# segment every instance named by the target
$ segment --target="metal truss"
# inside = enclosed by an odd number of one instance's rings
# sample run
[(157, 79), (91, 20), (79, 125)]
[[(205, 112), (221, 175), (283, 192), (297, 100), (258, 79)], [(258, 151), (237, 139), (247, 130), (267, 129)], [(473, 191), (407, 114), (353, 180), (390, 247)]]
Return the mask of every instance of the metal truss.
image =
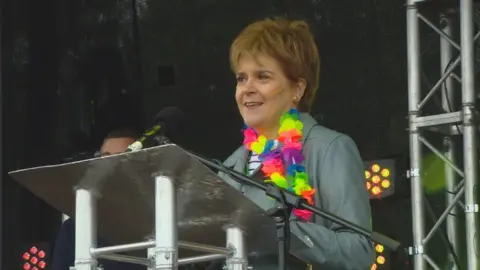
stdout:
[[(408, 249), (413, 259), (413, 265), (415, 270), (430, 269), (445, 269), (435, 263), (427, 253), (425, 246), (443, 222), (447, 222), (447, 231), (445, 239), (450, 253), (449, 257), (452, 264), (448, 269), (459, 269), (460, 262), (457, 256), (459, 249), (458, 217), (453, 216), (460, 205), (465, 211), (466, 236), (466, 265), (468, 270), (475, 270), (480, 269), (479, 259), (477, 254), (478, 242), (477, 228), (478, 208), (476, 193), (478, 161), (477, 155), (476, 128), (475, 120), (476, 110), (475, 106), (474, 51), (474, 42), (480, 35), (474, 35), (474, 8), (472, 0), (455, 1), (455, 9), (460, 21), (460, 27), (457, 31), (460, 37), (460, 45), (453, 38), (454, 25), (447, 11), (438, 8), (441, 23), (433, 23), (423, 16), (420, 6), (423, 1), (407, 0), (408, 100), (409, 111), (410, 169), (411, 190), (412, 196), (413, 246)], [(422, 156), (423, 145), (434, 153), (446, 163), (445, 172), (447, 195), (447, 208), (427, 234), (425, 226), (425, 211), (428, 207), (421, 182)], [(420, 20), (430, 27), (440, 35), (441, 67), (441, 78), (433, 87), (426, 96), (422, 97), (421, 85)], [(445, 113), (425, 116), (421, 113), (423, 107), (430, 98), (440, 91), (442, 92), (442, 105)], [(422, 136), (424, 131), (432, 128), (444, 134), (444, 149), (438, 150)], [(461, 107), (456, 111), (454, 107), (454, 79), (461, 84)], [(455, 151), (463, 151), (463, 170), (456, 165)], [(463, 150), (461, 145), (456, 146), (452, 137), (457, 136), (463, 136)], [(455, 74), (457, 65), (461, 65), (461, 76)], [(454, 57), (454, 50), (459, 50), (460, 56)], [(460, 201), (464, 196), (464, 202)]]

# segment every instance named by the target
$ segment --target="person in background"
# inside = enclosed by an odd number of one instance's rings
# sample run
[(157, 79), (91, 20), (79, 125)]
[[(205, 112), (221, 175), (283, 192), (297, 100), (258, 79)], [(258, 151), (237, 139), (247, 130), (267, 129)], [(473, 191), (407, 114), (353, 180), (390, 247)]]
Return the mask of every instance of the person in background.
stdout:
[[(244, 145), (238, 148), (223, 164), (258, 181), (267, 180), (281, 187), (290, 189), (309, 203), (326, 211), (367, 229), (371, 229), (371, 213), (368, 194), (364, 184), (364, 169), (361, 157), (353, 140), (348, 136), (319, 125), (310, 114), (319, 83), (320, 59), (315, 41), (307, 23), (303, 21), (294, 21), (278, 18), (259, 21), (247, 26), (234, 41), (230, 49), (230, 64), (237, 81), (235, 97), (239, 112), (245, 124), (244, 132)], [(287, 269), (298, 269), (349, 270), (369, 269), (374, 261), (374, 254), (372, 242), (362, 235), (302, 209), (293, 209), (289, 224), (292, 237), (290, 251), (294, 256), (288, 258)], [(241, 185), (221, 172), (221, 177), (264, 210), (275, 208), (276, 202), (257, 189)], [(269, 253), (249, 259), (249, 264), (255, 269), (269, 270), (278, 269), (277, 254)]]
[[(74, 266), (75, 254), (75, 223), (73, 219), (67, 219), (62, 225), (59, 233), (57, 236), (53, 252), (52, 270), (69, 270), (71, 266)], [(128, 146), (134, 142), (140, 135), (140, 134), (129, 128), (124, 128), (122, 129), (114, 130), (105, 138), (99, 152), (99, 156), (105, 156), (117, 154), (124, 152)], [(99, 265), (101, 265), (104, 270), (143, 270), (147, 268), (144, 266), (107, 260), (99, 260)], [(96, 242), (100, 248), (111, 245), (106, 240), (99, 237)]]

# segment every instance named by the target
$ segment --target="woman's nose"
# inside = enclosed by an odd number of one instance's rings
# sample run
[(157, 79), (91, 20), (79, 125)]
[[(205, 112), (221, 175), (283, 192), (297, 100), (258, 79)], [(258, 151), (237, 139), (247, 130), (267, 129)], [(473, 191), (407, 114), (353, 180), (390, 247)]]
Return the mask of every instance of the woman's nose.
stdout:
[(244, 91), (245, 93), (250, 94), (256, 92), (257, 90), (253, 81), (254, 80), (249, 79), (245, 82), (244, 87)]

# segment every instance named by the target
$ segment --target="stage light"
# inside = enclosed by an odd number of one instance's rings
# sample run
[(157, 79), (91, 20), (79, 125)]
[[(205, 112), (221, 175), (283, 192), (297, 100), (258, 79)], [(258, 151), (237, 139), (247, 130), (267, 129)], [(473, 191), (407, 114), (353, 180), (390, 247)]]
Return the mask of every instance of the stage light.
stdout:
[(382, 160), (364, 161), (365, 169), (365, 175), (366, 187), (370, 194), (370, 199), (375, 199), (384, 198), (390, 196), (394, 194), (395, 172), (395, 159), (380, 159)]
[(384, 269), (388, 269), (386, 268), (387, 258), (385, 253), (385, 249), (383, 245), (374, 243), (374, 246), (376, 254), (375, 258), (375, 262), (371, 265), (371, 270)]
[(48, 245), (43, 243), (38, 243), (40, 244), (35, 244), (28, 247), (23, 251), (21, 256), (22, 262), (21, 266), (23, 270), (47, 270), (48, 265), (48, 255), (47, 253), (48, 249)]

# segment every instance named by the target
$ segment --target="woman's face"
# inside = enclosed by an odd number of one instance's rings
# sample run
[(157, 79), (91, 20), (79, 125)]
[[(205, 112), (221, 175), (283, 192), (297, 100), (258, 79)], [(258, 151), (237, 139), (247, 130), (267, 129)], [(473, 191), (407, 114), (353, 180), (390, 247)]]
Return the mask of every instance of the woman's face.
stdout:
[(283, 72), (277, 61), (270, 57), (264, 56), (251, 57), (243, 56), (239, 61), (236, 74), (237, 81), (236, 94), (235, 96), (239, 111), (246, 125), (255, 128), (259, 133), (269, 137), (276, 137), (279, 126), (280, 117), (288, 110), (295, 107), (302, 96), (305, 88), (305, 82), (302, 80), (296, 83), (289, 80)]

